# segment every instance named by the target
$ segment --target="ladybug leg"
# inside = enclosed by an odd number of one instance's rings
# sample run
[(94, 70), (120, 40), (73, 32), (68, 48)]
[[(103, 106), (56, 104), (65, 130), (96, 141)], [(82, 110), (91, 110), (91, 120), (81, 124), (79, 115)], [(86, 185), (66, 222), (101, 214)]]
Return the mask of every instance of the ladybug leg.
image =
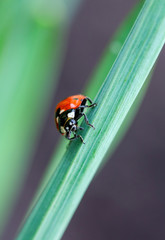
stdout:
[(81, 135), (76, 135), (75, 133), (74, 137), (76, 138), (80, 138), (83, 144), (85, 144), (85, 141), (84, 143), (83, 139)]
[(81, 105), (77, 108), (81, 109), (93, 107), (97, 106), (97, 104), (95, 103), (90, 104), (92, 105)]
[(89, 122), (87, 116), (83, 113), (81, 113), (81, 116), (84, 116), (84, 121), (85, 119), (86, 124), (94, 129), (96, 128), (91, 124)]
[(94, 103), (88, 106), (89, 107), (93, 107), (97, 106), (97, 103)]
[(66, 138), (69, 140), (73, 140), (79, 138), (80, 138), (83, 144), (85, 144), (85, 141), (84, 143), (83, 139), (81, 135), (77, 135), (74, 133), (73, 132), (74, 136), (75, 137), (70, 137), (70, 134), (66, 135)]
[(88, 108), (97, 106), (97, 104), (92, 102), (93, 101), (89, 98), (86, 99), (92, 104), (90, 105), (80, 105), (79, 108)]
[(93, 103), (91, 99), (88, 97), (85, 98), (92, 104)]
[(86, 106), (89, 107), (93, 107), (97, 106), (97, 104), (92, 102), (92, 100), (88, 97), (85, 98), (90, 102), (91, 105)]
[(85, 128), (77, 126), (77, 129), (81, 130), (85, 130), (83, 129)]

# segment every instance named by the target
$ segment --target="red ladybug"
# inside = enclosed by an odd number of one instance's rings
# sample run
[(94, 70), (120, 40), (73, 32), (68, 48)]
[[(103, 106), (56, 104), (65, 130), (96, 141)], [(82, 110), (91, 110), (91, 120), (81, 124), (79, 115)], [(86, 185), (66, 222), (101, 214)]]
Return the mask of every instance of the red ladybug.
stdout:
[[(55, 112), (55, 120), (56, 126), (60, 133), (66, 137), (67, 139), (72, 140), (78, 138), (80, 138), (83, 143), (84, 143), (83, 139), (81, 135), (77, 135), (76, 132), (78, 129), (83, 130), (83, 128), (78, 126), (78, 120), (82, 117), (84, 117), (86, 124), (94, 128), (94, 126), (88, 122), (87, 116), (85, 115), (84, 110), (86, 108), (94, 107), (98, 104), (94, 103), (93, 103), (91, 99), (83, 95), (74, 95), (65, 99), (57, 104)], [(71, 137), (71, 133), (73, 133), (74, 137)], [(89, 102), (89, 105), (87, 105), (87, 102)]]

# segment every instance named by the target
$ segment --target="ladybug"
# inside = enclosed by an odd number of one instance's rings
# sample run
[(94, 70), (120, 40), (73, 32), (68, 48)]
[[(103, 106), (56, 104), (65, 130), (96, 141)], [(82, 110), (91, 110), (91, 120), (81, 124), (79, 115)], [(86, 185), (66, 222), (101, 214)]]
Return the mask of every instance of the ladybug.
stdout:
[[(78, 120), (83, 116), (86, 123), (86, 124), (95, 129), (93, 125), (89, 123), (88, 119), (84, 111), (85, 108), (95, 107), (97, 104), (92, 102), (90, 98), (83, 95), (73, 95), (63, 100), (57, 104), (55, 112), (55, 120), (56, 126), (60, 133), (65, 136), (68, 140), (71, 140), (79, 138), (81, 139), (82, 143), (84, 143), (83, 139), (81, 135), (77, 135), (76, 132), (78, 130), (83, 130), (83, 128), (78, 126)], [(71, 137), (71, 135), (72, 134), (75, 136)], [(89, 105), (87, 104), (89, 101)]]

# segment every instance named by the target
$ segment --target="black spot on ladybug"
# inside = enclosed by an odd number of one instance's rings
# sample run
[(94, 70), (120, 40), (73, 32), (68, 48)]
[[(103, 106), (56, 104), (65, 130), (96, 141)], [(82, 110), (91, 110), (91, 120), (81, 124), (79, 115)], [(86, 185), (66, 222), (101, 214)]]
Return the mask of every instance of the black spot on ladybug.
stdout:
[(73, 100), (80, 100), (77, 98), (73, 98)]

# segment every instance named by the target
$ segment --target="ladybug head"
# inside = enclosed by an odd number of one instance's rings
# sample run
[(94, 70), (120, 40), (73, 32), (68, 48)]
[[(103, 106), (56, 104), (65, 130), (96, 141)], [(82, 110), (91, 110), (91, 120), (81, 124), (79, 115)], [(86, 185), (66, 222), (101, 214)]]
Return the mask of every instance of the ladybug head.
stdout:
[(71, 119), (67, 120), (66, 124), (65, 122), (65, 127), (64, 127), (67, 133), (68, 132), (75, 132), (77, 129), (77, 121), (73, 118), (69, 118)]

